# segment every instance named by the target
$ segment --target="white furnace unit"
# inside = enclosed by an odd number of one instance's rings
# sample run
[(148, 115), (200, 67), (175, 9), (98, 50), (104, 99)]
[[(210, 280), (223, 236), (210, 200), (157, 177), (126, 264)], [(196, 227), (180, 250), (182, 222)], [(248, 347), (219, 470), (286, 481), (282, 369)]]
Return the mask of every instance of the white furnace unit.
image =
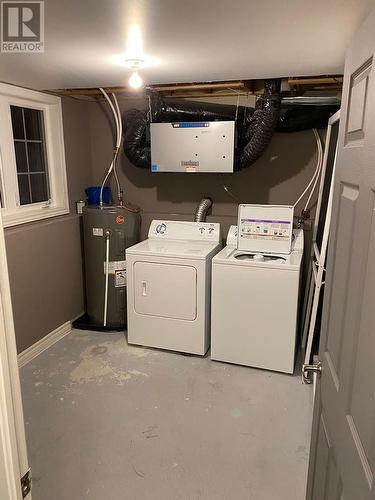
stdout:
[(233, 172), (234, 154), (234, 143), (235, 121), (212, 121), (210, 122), (188, 122), (166, 123), (150, 123), (151, 139), (151, 172)]
[[(292, 213), (287, 206), (285, 212), (274, 215), (274, 210), (279, 211), (281, 207), (264, 207), (244, 205), (239, 207), (239, 227), (236, 246), (228, 245), (212, 259), (212, 311), (211, 334), (211, 359), (227, 362), (289, 373), (293, 373), (294, 368), (301, 268), (303, 256), (303, 230), (292, 230)], [(270, 237), (261, 235), (269, 235), (271, 228), (274, 234)], [(253, 238), (242, 235), (255, 234)], [(275, 253), (275, 245), (278, 245), (279, 251)], [(244, 245), (250, 249), (240, 249)]]
[(211, 259), (221, 248), (220, 224), (214, 223), (206, 223), (153, 220), (150, 226), (148, 239), (126, 250), (127, 266), (127, 277), (128, 343), (202, 355), (206, 354), (210, 343)]

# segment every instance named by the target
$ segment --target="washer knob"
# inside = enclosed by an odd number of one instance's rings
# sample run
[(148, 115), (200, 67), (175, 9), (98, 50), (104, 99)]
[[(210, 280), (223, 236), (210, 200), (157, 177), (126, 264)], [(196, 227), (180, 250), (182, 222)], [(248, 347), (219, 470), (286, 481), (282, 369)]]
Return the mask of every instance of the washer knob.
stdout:
[(259, 253), (255, 254), (254, 253), (253, 259), (254, 261), (258, 261), (259, 262), (264, 261), (264, 255)]

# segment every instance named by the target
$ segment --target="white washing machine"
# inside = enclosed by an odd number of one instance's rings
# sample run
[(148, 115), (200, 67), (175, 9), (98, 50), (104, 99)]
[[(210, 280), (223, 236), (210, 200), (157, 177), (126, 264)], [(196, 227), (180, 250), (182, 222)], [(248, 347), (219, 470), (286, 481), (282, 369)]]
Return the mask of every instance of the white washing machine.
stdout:
[[(229, 244), (212, 259), (212, 311), (211, 334), (211, 358), (216, 360), (289, 373), (293, 373), (295, 358), (300, 279), (303, 256), (303, 230), (291, 230), (291, 253), (261, 253), (238, 249), (238, 241), (241, 236), (242, 230), (238, 233), (237, 244)], [(267, 215), (259, 219), (267, 222), (276, 222)], [(253, 217), (246, 217), (246, 221), (253, 220)], [(263, 252), (265, 239), (263, 237), (262, 244)], [(257, 246), (255, 237), (253, 245)], [(272, 240), (271, 246), (276, 243)]]
[(210, 344), (211, 261), (213, 257), (221, 248), (220, 224), (214, 223), (205, 223), (153, 220), (150, 226), (148, 239), (131, 247), (126, 250), (127, 280), (128, 343), (201, 355), (206, 353)]

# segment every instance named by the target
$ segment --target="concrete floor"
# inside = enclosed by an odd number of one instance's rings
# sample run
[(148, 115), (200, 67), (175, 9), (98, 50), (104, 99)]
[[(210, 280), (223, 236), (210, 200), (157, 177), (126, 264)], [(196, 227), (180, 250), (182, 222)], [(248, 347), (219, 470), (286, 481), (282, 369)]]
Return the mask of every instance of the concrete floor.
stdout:
[(257, 500), (304, 500), (312, 408), (312, 387), (302, 385), (299, 374), (291, 376), (210, 361), (209, 357), (201, 358), (128, 346), (123, 335), (75, 331), (21, 369), (21, 375), (29, 455), (34, 480), (33, 500)]

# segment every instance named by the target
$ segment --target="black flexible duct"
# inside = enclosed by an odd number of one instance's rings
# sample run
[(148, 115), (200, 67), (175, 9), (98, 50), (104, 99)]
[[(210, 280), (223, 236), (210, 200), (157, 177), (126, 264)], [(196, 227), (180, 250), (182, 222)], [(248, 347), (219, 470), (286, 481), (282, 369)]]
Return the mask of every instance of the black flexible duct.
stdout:
[(323, 128), (327, 126), (328, 120), (340, 107), (337, 105), (297, 105), (289, 105), (282, 109), (281, 110), (279, 120), (277, 126), (276, 131), (281, 132), (293, 132), (313, 128)]
[[(237, 106), (233, 105), (224, 105), (220, 104), (194, 101), (189, 101), (182, 99), (162, 99), (156, 96), (152, 100), (151, 106), (152, 112), (152, 121), (157, 122), (168, 122), (182, 121), (187, 122), (192, 121), (218, 121), (235, 120)], [(239, 106), (237, 114), (237, 121), (242, 123), (247, 107)]]
[(270, 141), (278, 121), (280, 109), (281, 99), (280, 88), (281, 80), (266, 80), (264, 95), (257, 101), (254, 113), (246, 121), (244, 136), (242, 139), (245, 145), (236, 149), (235, 156), (235, 165), (236, 169), (241, 169), (250, 166), (259, 158), (266, 148)]
[(123, 134), (124, 152), (131, 163), (140, 168), (150, 168), (151, 164), (151, 154), (149, 137), (149, 120), (146, 112), (135, 109), (130, 109), (123, 118)]

